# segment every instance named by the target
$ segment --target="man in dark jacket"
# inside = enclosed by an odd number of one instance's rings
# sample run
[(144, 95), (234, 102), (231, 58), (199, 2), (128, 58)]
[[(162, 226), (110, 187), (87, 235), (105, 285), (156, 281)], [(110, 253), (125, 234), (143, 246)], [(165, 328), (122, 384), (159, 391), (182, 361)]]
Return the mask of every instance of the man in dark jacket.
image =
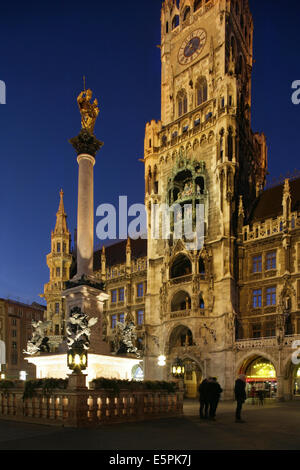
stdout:
[(241, 417), (242, 406), (246, 399), (246, 376), (244, 375), (240, 375), (238, 379), (236, 380), (235, 385), (235, 400), (237, 401), (236, 416), (236, 422), (241, 423), (246, 422), (242, 420)]
[(200, 411), (199, 410), (200, 415), (200, 419), (208, 419), (208, 415), (209, 403), (207, 389), (208, 391), (208, 380), (204, 379), (200, 385), (198, 391), (199, 391)]
[(208, 383), (208, 387), (209, 407), (210, 405), (209, 414), (209, 419), (211, 420), (215, 420), (217, 407), (220, 399), (220, 396), (223, 391), (221, 387), (217, 381), (217, 377), (213, 377), (211, 378), (210, 378)]

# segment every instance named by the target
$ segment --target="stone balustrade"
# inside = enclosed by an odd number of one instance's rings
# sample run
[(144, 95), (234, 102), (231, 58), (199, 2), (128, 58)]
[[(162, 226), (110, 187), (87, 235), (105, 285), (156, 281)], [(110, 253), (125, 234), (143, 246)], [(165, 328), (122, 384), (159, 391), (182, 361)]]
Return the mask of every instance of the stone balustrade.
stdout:
[(10, 420), (41, 424), (76, 427), (94, 426), (106, 423), (118, 423), (132, 421), (139, 421), (181, 415), (183, 411), (183, 396), (182, 392), (170, 393), (163, 391), (122, 391), (117, 395), (108, 390), (55, 390), (48, 396), (44, 396), (41, 390), (37, 390), (35, 396), (23, 400), (23, 389), (8, 389), (0, 391), (0, 418)]

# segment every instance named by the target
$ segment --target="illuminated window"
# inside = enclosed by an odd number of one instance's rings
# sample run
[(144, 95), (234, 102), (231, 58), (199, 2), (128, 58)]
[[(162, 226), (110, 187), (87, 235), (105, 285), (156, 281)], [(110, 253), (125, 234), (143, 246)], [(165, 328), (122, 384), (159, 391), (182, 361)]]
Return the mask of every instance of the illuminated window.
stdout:
[(112, 315), (111, 320), (111, 325), (112, 329), (115, 329), (116, 328), (117, 316), (118, 315)]
[(252, 268), (253, 266), (252, 272), (254, 273), (258, 273), (262, 272), (262, 256), (254, 256), (252, 260)]
[(124, 323), (125, 321), (125, 314), (123, 313), (122, 312), (119, 316), (119, 321), (120, 323)]
[(116, 303), (117, 301), (117, 290), (112, 290), (111, 293), (111, 301), (112, 303)]
[(139, 310), (137, 313), (137, 324), (139, 325), (143, 325), (144, 321), (144, 312), (143, 310)]
[(266, 305), (269, 306), (276, 305), (276, 287), (266, 288)]
[(120, 288), (119, 291), (119, 301), (124, 301), (124, 288)]
[(139, 283), (137, 286), (137, 297), (139, 297), (139, 298), (144, 296), (144, 285), (143, 283)]
[(276, 252), (268, 252), (266, 258), (266, 270), (269, 270), (276, 269)]
[(262, 290), (260, 289), (258, 290), (254, 290), (253, 293), (253, 308), (261, 308), (262, 306)]

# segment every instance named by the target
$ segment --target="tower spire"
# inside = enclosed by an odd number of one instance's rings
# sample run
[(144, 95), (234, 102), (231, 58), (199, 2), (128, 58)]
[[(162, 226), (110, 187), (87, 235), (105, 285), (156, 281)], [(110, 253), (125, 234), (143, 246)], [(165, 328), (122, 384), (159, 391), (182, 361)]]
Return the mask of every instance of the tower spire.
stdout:
[(64, 194), (63, 190), (61, 188), (60, 195), (60, 201), (58, 211), (56, 215), (56, 223), (54, 231), (55, 234), (62, 233), (67, 233), (68, 231), (66, 219), (67, 219), (67, 216), (65, 211), (63, 198)]

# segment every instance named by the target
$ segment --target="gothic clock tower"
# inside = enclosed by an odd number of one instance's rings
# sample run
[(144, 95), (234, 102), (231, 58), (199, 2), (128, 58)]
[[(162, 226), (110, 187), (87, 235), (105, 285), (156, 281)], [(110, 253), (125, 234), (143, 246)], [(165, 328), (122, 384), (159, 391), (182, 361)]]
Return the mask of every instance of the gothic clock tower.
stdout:
[[(146, 306), (147, 318), (146, 357), (145, 372), (148, 378), (158, 378), (157, 356), (166, 354), (168, 364), (164, 372), (164, 378), (170, 378), (171, 364), (179, 359), (185, 362), (189, 375), (187, 386), (193, 389), (202, 376), (217, 375), (228, 396), (232, 393), (234, 326), (238, 302), (236, 279), (240, 221), (249, 214), (256, 198), (265, 186), (267, 159), (266, 136), (251, 131), (251, 79), (253, 59), (253, 23), (247, 0), (164, 0), (161, 14), (161, 121), (152, 121), (146, 125), (144, 158), (146, 189), (145, 199), (148, 215), (148, 286)], [(204, 207), (204, 245), (191, 250), (184, 235), (178, 239), (174, 232), (176, 224), (184, 222), (186, 204), (190, 206), (194, 228), (199, 204)], [(151, 233), (154, 203), (182, 206), (182, 214), (170, 217), (170, 235), (168, 239), (153, 237)]]

